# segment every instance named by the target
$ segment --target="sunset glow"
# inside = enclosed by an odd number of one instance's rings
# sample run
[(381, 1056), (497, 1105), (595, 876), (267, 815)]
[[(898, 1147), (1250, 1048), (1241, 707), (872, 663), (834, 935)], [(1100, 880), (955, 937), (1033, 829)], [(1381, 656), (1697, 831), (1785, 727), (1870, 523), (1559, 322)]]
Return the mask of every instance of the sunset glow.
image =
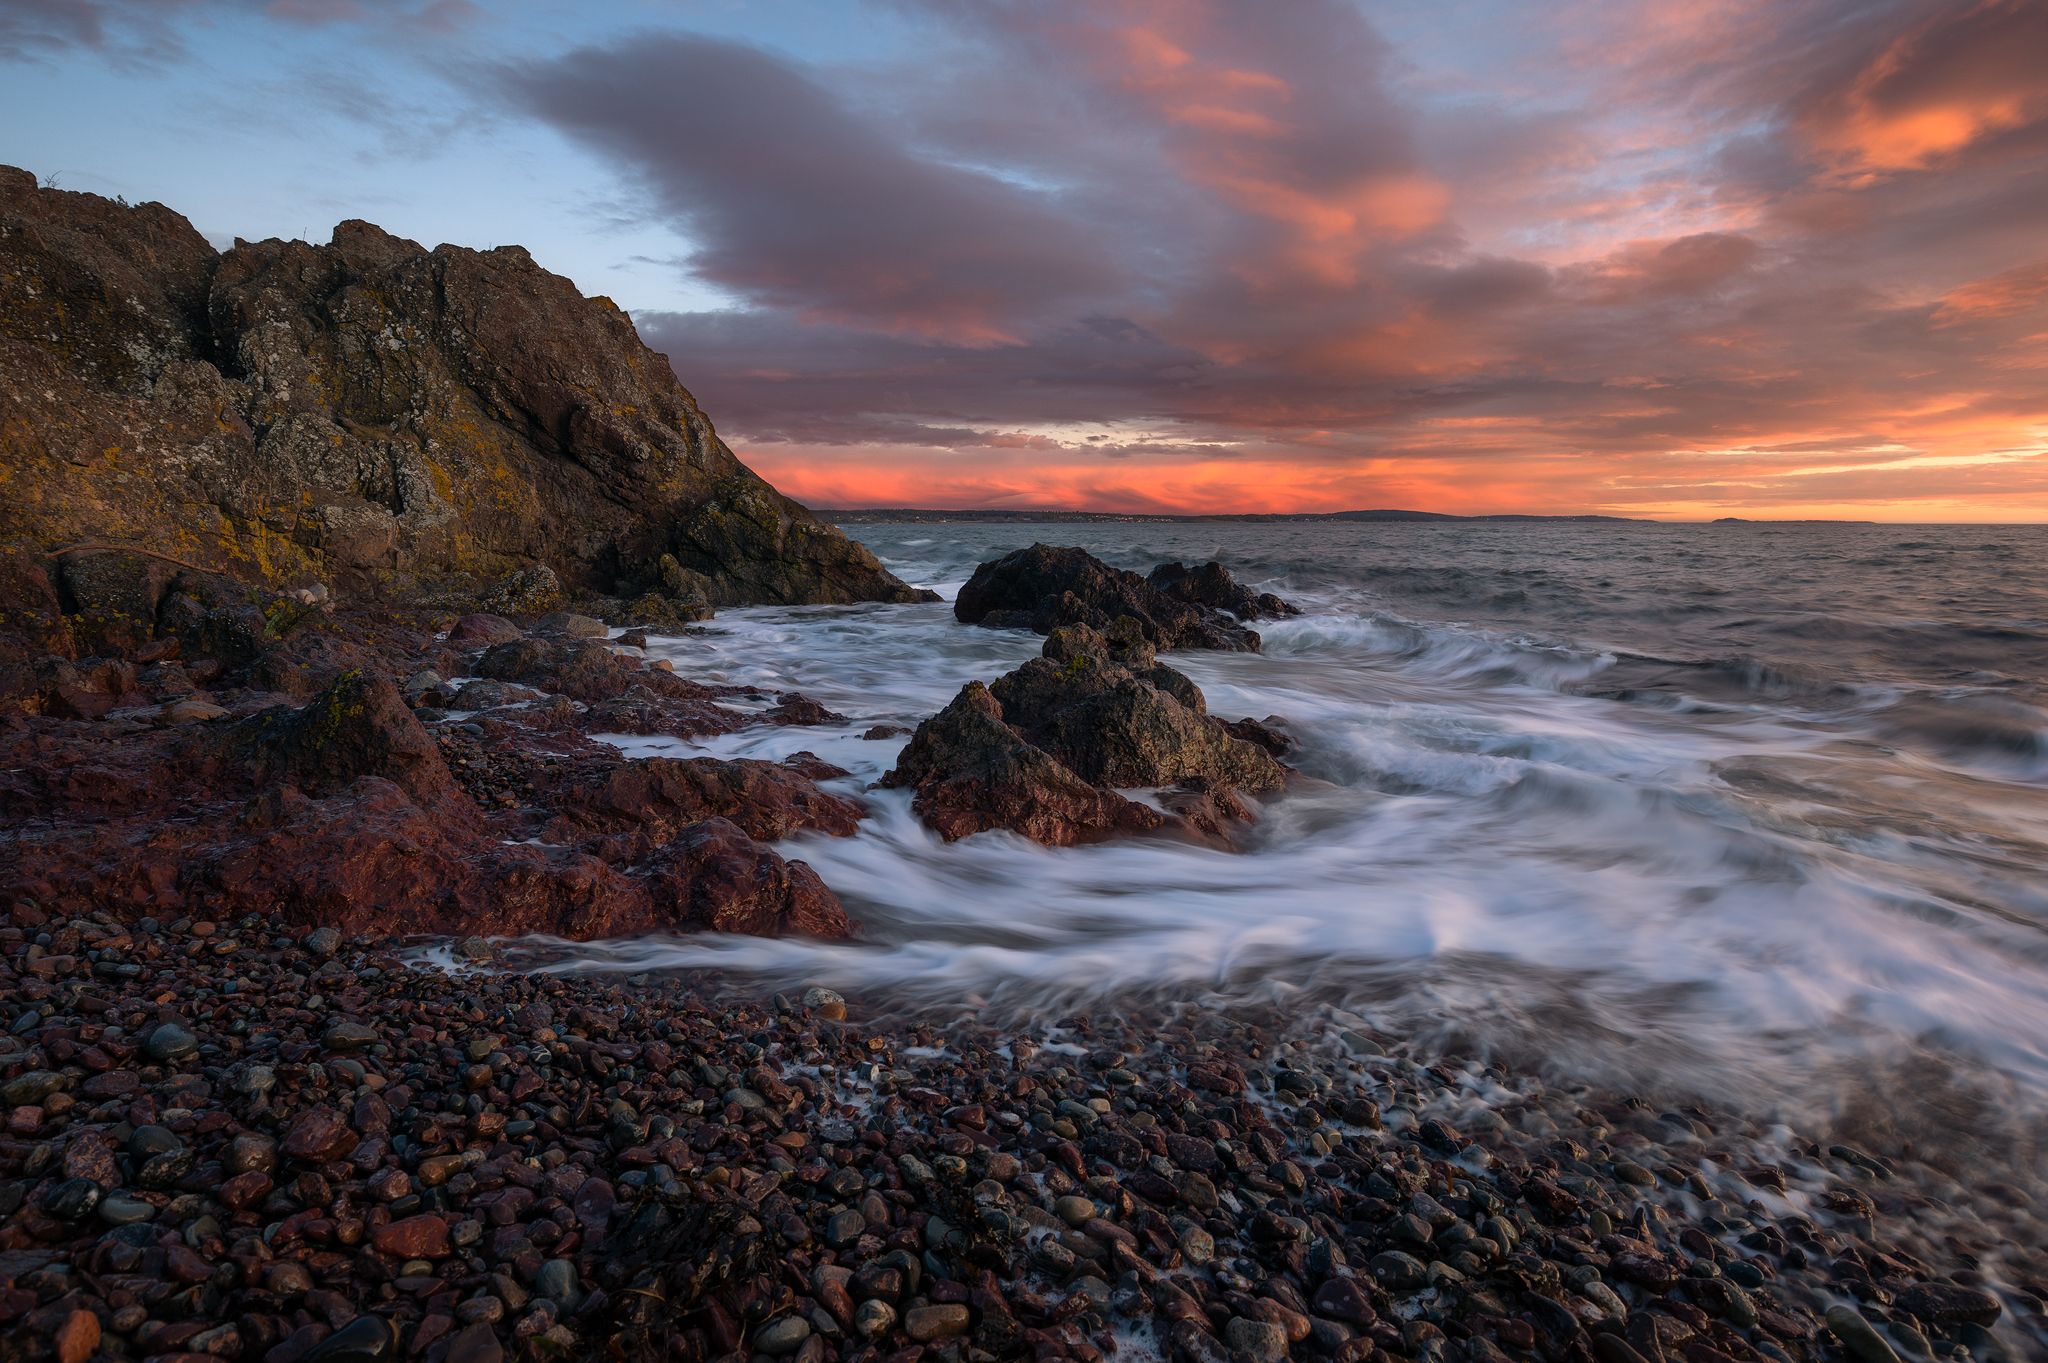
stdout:
[[(352, 92), (316, 203), (424, 236), (485, 246), (512, 239), (628, 309), (746, 460), (812, 504), (1292, 511), (1401, 506), (1440, 510), (1987, 520), (2048, 519), (2048, 10), (2025, 0), (1766, 0), (1358, 5), (1351, 0), (1053, 0), (612, 10), (456, 4), (94, 0), (0, 15), (0, 56), (26, 77), (118, 71), (138, 89), (198, 79), (195, 37), (230, 11), (260, 10), (265, 37), (309, 58), (343, 44), (415, 63), (405, 102)], [(176, 133), (175, 117), (90, 188), (150, 196), (149, 143)], [(437, 172), (481, 143), (510, 178), (485, 189)], [(258, 197), (255, 154), (247, 176), (218, 171), (223, 199)], [(343, 98), (309, 81), (296, 98)]]

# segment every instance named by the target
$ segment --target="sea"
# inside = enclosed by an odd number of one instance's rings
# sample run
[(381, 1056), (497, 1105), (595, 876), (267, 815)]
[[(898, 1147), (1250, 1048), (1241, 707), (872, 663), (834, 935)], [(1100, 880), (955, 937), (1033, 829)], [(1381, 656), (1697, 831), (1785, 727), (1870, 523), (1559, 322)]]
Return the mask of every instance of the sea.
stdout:
[[(2038, 1120), (2048, 1108), (2048, 527), (1501, 522), (868, 523), (847, 527), (898, 574), (947, 598), (940, 604), (737, 610), (648, 648), (687, 676), (805, 693), (846, 717), (832, 727), (760, 728), (705, 742), (616, 737), (628, 753), (776, 757), (808, 749), (852, 773), (834, 785), (871, 810), (856, 837), (798, 837), (779, 849), (814, 866), (863, 926), (852, 945), (702, 936), (558, 947), (553, 969), (703, 969), (762, 988), (825, 985), (897, 1006), (1042, 1016), (1151, 998), (1300, 1011), (1337, 1007), (1390, 1033), (1606, 1084), (1685, 1095), (1791, 1119), (1881, 1111), (1903, 1126)], [(1171, 654), (1222, 717), (1274, 717), (1298, 743), (1294, 788), (1267, 802), (1238, 853), (1151, 839), (1051, 850), (1001, 832), (946, 844), (916, 821), (906, 792), (872, 789), (904, 742), (861, 737), (875, 724), (916, 725), (973, 679), (990, 680), (1039, 651), (1035, 635), (958, 624), (949, 601), (977, 564), (1036, 541), (1077, 545), (1126, 569), (1218, 558), (1243, 582), (1297, 602), (1301, 617), (1262, 623), (1259, 654)]]

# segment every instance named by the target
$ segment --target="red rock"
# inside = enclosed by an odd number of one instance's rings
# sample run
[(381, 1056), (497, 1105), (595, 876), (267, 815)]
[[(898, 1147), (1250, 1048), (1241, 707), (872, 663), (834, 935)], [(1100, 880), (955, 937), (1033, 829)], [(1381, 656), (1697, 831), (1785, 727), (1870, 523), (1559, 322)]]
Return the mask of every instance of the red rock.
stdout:
[(449, 1231), (446, 1221), (437, 1214), (423, 1213), (378, 1227), (372, 1233), (372, 1244), (381, 1252), (401, 1258), (444, 1258), (450, 1251)]
[(685, 829), (658, 857), (648, 882), (658, 922), (766, 936), (798, 935), (841, 940), (851, 934), (851, 925), (839, 900), (803, 861), (786, 861), (724, 819), (713, 818)]
[(99, 1320), (91, 1311), (81, 1309), (72, 1311), (60, 1328), (55, 1339), (55, 1349), (58, 1363), (83, 1363), (98, 1349), (102, 1332)]
[[(104, 539), (181, 547), (210, 564), (296, 582), (312, 576), (360, 596), (468, 576), (494, 565), (570, 587), (641, 594), (687, 618), (720, 604), (928, 600), (887, 572), (869, 551), (777, 492), (734, 457), (663, 356), (645, 347), (625, 312), (543, 269), (522, 249), (423, 248), (362, 221), (340, 223), (329, 242), (244, 241), (221, 253), (171, 210), (40, 188), (25, 171), (0, 170), (0, 280), (7, 281), (9, 381), (0, 391), (0, 460), (11, 476), (0, 510), (0, 543), (57, 546)], [(156, 614), (132, 592), (107, 595), (93, 638), (140, 644)], [(319, 468), (361, 468), (362, 480), (316, 475)], [(0, 578), (0, 586), (33, 585), (21, 571)], [(515, 590), (506, 608), (540, 604)]]
[(486, 647), (519, 639), (523, 633), (513, 622), (501, 616), (484, 613), (473, 613), (459, 618), (446, 636), (450, 647), (466, 649)]
[(223, 1205), (234, 1211), (244, 1211), (258, 1204), (275, 1186), (270, 1176), (262, 1171), (250, 1170), (229, 1178), (218, 1187), (216, 1195)]
[(808, 776), (788, 766), (756, 759), (656, 758), (616, 762), (608, 770), (576, 782), (554, 798), (564, 812), (551, 827), (550, 840), (569, 841), (578, 834), (625, 832), (641, 834), (657, 845), (673, 838), (684, 827), (716, 816), (729, 820), (752, 838), (773, 839), (809, 829), (846, 837), (854, 832), (865, 811), (856, 802), (820, 791)]
[(356, 1148), (359, 1138), (339, 1113), (325, 1106), (316, 1106), (303, 1113), (293, 1121), (280, 1148), (285, 1156), (317, 1163), (327, 1163), (344, 1158)]

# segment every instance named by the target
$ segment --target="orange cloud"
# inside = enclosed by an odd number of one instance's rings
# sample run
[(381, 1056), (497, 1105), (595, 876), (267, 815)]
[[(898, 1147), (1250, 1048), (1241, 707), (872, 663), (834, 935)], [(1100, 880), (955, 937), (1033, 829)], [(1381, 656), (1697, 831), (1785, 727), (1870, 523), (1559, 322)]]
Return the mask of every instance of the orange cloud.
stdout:
[(2048, 309), (2048, 260), (1973, 281), (1951, 291), (1942, 298), (1936, 316), (1938, 323), (1952, 325), (1966, 321), (2008, 317), (2038, 309)]
[(1922, 170), (1994, 136), (2028, 126), (2048, 116), (2048, 9), (2034, 0), (1980, 0), (1975, 5), (1945, 7), (1920, 25), (1894, 39), (1865, 67), (1839, 96), (1810, 120), (1809, 131), (1818, 148), (1835, 158), (1848, 173), (1874, 174)]

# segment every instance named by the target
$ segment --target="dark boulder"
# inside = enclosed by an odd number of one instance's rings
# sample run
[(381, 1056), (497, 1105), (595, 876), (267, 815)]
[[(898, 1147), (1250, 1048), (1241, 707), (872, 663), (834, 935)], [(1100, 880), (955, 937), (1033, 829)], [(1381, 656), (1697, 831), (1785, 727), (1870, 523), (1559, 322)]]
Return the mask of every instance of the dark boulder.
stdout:
[(1155, 665), (1143, 676), (1112, 660), (1103, 637), (1082, 625), (1056, 629), (1046, 651), (1062, 656), (1031, 659), (990, 686), (1007, 723), (1033, 745), (1045, 750), (1092, 784), (1117, 788), (1169, 786), (1193, 780), (1254, 793), (1269, 793), (1284, 784), (1284, 772), (1264, 749), (1233, 736), (1221, 723), (1176, 698), (1176, 692), (1200, 693), (1184, 675)]
[(576, 728), (583, 733), (698, 738), (734, 732), (746, 726), (750, 719), (741, 712), (720, 703), (715, 692), (708, 688), (690, 689), (691, 684), (664, 674), (650, 673), (649, 684), (636, 684), (618, 697), (590, 704), (576, 719)]
[[(1150, 648), (1127, 619), (1116, 624), (1117, 643), (1087, 626), (1059, 626), (1048, 639), (1042, 654), (988, 686), (972, 682), (939, 714), (920, 725), (882, 785), (914, 789), (913, 810), (948, 841), (995, 828), (1009, 829), (1050, 845), (1066, 845), (1158, 829), (1227, 845), (1233, 829), (1254, 817), (1238, 792), (1270, 795), (1285, 785), (1286, 772), (1264, 748), (1235, 736), (1205, 712), (1191, 681), (1153, 661)], [(1125, 797), (1120, 789), (1159, 788), (1162, 809)], [(1176, 698), (1181, 687), (1193, 692), (1193, 706)]]
[(562, 640), (524, 637), (489, 647), (474, 664), (475, 675), (482, 678), (518, 683), (587, 703), (616, 699), (652, 675), (637, 659), (620, 654), (600, 640)]
[(761, 714), (762, 721), (779, 726), (798, 727), (846, 724), (846, 717), (799, 693), (789, 692), (778, 695), (776, 705)]
[(181, 569), (154, 556), (112, 550), (70, 553), (56, 560), (58, 590), (76, 644), (82, 652), (108, 656), (126, 656), (140, 649), (156, 637), (158, 613)]
[(447, 641), (450, 647), (461, 649), (483, 648), (515, 641), (523, 637), (523, 631), (511, 621), (502, 616), (485, 613), (473, 613), (460, 617), (447, 633)]
[(8, 697), (25, 696), (30, 690), (26, 677), (47, 658), (69, 659), (75, 653), (69, 623), (47, 566), (26, 552), (0, 545), (0, 709)]
[(1213, 560), (1197, 565), (1185, 565), (1174, 561), (1159, 565), (1147, 576), (1147, 581), (1162, 592), (1191, 604), (1229, 613), (1241, 620), (1297, 616), (1301, 610), (1271, 593), (1258, 593), (1236, 582), (1221, 562)]
[(983, 684), (971, 681), (942, 712), (920, 725), (882, 785), (914, 789), (913, 810), (948, 842), (1001, 827), (1050, 846), (1064, 846), (1157, 829), (1166, 821), (1156, 810), (1088, 783), (1044, 751), (1029, 744), (1004, 722), (1002, 707)]
[(1044, 635), (1063, 625), (1084, 625), (1105, 632), (1119, 619), (1130, 619), (1145, 642), (1164, 650), (1258, 651), (1259, 636), (1222, 612), (1169, 595), (1136, 574), (1107, 565), (1081, 549), (1037, 544), (980, 565), (955, 599), (955, 616), (963, 622), (1001, 628), (1028, 628)]
[(350, 671), (302, 708), (269, 710), (247, 719), (220, 736), (207, 735), (196, 742), (222, 743), (260, 770), (260, 784), (289, 784), (311, 795), (341, 792), (363, 776), (389, 779), (425, 809), (461, 802), (458, 789), (434, 741), (390, 682), (369, 672)]
[(1297, 746), (1295, 740), (1275, 726), (1284, 722), (1276, 716), (1270, 716), (1263, 721), (1248, 717), (1223, 723), (1223, 727), (1234, 737), (1257, 746), (1276, 758), (1284, 756)]

